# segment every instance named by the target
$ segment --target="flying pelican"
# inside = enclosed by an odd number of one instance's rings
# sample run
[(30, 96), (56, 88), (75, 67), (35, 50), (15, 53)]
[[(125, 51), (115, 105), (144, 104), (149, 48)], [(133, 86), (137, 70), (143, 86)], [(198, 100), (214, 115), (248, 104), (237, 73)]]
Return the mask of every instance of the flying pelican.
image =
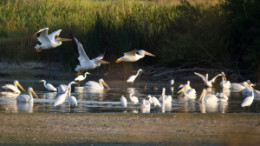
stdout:
[(217, 102), (220, 100), (215, 96), (217, 95), (210, 94), (206, 94), (206, 89), (203, 89), (203, 90), (199, 99), (200, 102), (204, 102), (205, 101), (207, 103), (213, 102)]
[(75, 71), (78, 71), (77, 76), (81, 74), (84, 70), (88, 70), (93, 69), (97, 67), (101, 66), (101, 64), (109, 64), (109, 62), (102, 60), (104, 56), (104, 53), (95, 58), (94, 58), (90, 60), (86, 53), (85, 52), (83, 47), (81, 43), (74, 37), (74, 42), (76, 43), (79, 55), (78, 59), (80, 63), (80, 64), (76, 66)]
[(30, 87), (26, 90), (28, 91), (28, 95), (26, 94), (19, 95), (16, 99), (18, 102), (26, 102), (33, 103), (34, 101), (33, 94), (37, 99), (38, 97), (34, 91), (32, 87)]
[(15, 79), (14, 84), (7, 84), (1, 87), (6, 90), (10, 90), (14, 93), (20, 94), (21, 92), (18, 88), (18, 87), (25, 92), (25, 90), (17, 80), (16, 81)]
[(154, 105), (155, 106), (157, 106), (161, 107), (161, 104), (157, 98), (153, 96), (149, 95), (147, 97), (150, 103)]
[(78, 81), (79, 82), (85, 80), (87, 76), (87, 74), (91, 74), (89, 72), (85, 72), (84, 76), (82, 75), (77, 76), (74, 80), (74, 81)]
[(177, 92), (178, 94), (182, 92), (183, 92), (184, 98), (192, 99), (196, 99), (196, 90), (192, 88), (188, 88), (190, 87), (188, 85), (184, 85), (184, 87)]
[(57, 90), (52, 84), (48, 83), (46, 85), (46, 81), (45, 80), (41, 80), (38, 82), (43, 82), (44, 87), (49, 91), (57, 92)]
[(45, 50), (58, 47), (59, 46), (62, 44), (62, 41), (71, 41), (71, 39), (61, 38), (59, 36), (62, 30), (60, 29), (55, 31), (48, 35), (48, 32), (49, 28), (43, 28), (45, 29), (40, 29), (39, 31), (35, 33), (35, 36), (37, 36), (37, 40), (39, 41), (39, 44), (36, 44), (35, 49), (36, 52), (42, 52), (40, 51)]
[(127, 106), (127, 99), (122, 95), (120, 100), (123, 108), (126, 108)]
[(88, 89), (98, 89), (103, 90), (104, 88), (104, 86), (109, 89), (110, 88), (103, 79), (99, 79), (99, 82), (91, 81), (86, 82), (85, 85), (87, 88)]
[(133, 93), (130, 93), (129, 97), (130, 97), (131, 102), (135, 104), (138, 104), (139, 102), (138, 98), (135, 96), (133, 96)]
[(224, 72), (221, 73), (222, 77), (222, 80), (220, 84), (221, 87), (225, 89), (230, 89), (231, 87), (231, 82), (229, 81), (227, 81), (226, 76)]
[(71, 82), (67, 85), (67, 89), (66, 89), (65, 93), (61, 94), (57, 97), (55, 101), (54, 106), (57, 106), (63, 103), (65, 100), (70, 94), (70, 89), (72, 84), (77, 84), (79, 83), (73, 81)]
[(116, 60), (116, 63), (123, 62), (121, 61), (126, 62), (135, 62), (142, 58), (146, 57), (144, 56), (146, 55), (150, 56), (155, 57), (155, 55), (148, 52), (144, 50), (140, 50), (134, 49), (134, 50), (124, 53), (124, 56), (119, 58), (119, 59)]
[(140, 69), (138, 70), (136, 75), (132, 75), (128, 78), (126, 82), (128, 83), (132, 83), (133, 85), (133, 83), (139, 74), (139, 73), (143, 71), (144, 70)]
[(251, 89), (251, 95), (245, 98), (241, 105), (241, 107), (250, 106), (251, 106), (252, 102), (253, 104), (254, 96), (254, 92), (252, 87)]
[(223, 74), (219, 74), (214, 77), (210, 80), (208, 80), (208, 74), (205, 75), (205, 76), (199, 73), (195, 72), (194, 73), (194, 74), (201, 78), (204, 82), (204, 84), (208, 87), (212, 87), (214, 82), (215, 82), (216, 79), (222, 75)]

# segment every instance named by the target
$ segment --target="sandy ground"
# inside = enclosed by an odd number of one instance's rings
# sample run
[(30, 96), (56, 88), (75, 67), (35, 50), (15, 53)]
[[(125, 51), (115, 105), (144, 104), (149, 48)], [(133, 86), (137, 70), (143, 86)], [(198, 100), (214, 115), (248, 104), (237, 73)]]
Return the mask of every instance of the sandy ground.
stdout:
[(176, 114), (126, 114), (122, 113), (118, 114), (60, 114), (36, 113), (32, 114), (0, 114), (0, 145), (13, 144), (66, 144), (136, 144), (175, 144), (179, 145), (186, 144), (211, 144), (216, 145), (221, 144), (238, 145), (236, 144), (250, 145), (257, 145), (260, 141), (260, 114)]

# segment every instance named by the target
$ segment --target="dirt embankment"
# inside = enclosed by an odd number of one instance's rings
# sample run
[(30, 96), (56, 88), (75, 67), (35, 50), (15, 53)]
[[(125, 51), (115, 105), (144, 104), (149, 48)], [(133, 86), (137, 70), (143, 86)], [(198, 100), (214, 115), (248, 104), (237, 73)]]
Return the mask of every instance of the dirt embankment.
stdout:
[(0, 145), (11, 144), (77, 144), (100, 143), (145, 143), (156, 144), (160, 143), (181, 144), (231, 144), (235, 145), (240, 144), (259, 144), (260, 126), (260, 114), (50, 114), (39, 113), (35, 114), (0, 114)]

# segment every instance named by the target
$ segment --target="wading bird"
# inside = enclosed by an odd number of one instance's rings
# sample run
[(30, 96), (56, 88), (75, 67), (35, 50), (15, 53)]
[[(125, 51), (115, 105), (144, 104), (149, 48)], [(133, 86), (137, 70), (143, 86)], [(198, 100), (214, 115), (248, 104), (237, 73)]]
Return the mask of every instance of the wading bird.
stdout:
[(20, 95), (15, 99), (19, 102), (26, 102), (33, 103), (34, 101), (33, 94), (38, 100), (38, 97), (36, 93), (34, 91), (32, 87), (30, 87), (27, 89), (28, 93), (29, 94), (22, 94)]
[(73, 107), (77, 106), (77, 101), (76, 97), (71, 95), (71, 83), (68, 87), (69, 92), (68, 90), (68, 96), (69, 102), (71, 107)]
[(99, 82), (91, 81), (86, 82), (85, 85), (87, 88), (88, 89), (96, 89), (103, 90), (104, 88), (104, 86), (109, 89), (110, 88), (103, 79), (99, 79)]
[(124, 53), (124, 56), (119, 58), (119, 59), (116, 60), (116, 63), (123, 62), (121, 61), (126, 62), (135, 62), (142, 58), (146, 57), (144, 56), (146, 55), (150, 56), (155, 57), (155, 55), (148, 52), (144, 50), (140, 50), (134, 49), (134, 50)]
[(78, 59), (80, 64), (76, 66), (75, 71), (78, 71), (77, 76), (81, 74), (82, 74), (83, 71), (97, 68), (98, 67), (102, 65), (100, 64), (109, 64), (109, 62), (102, 60), (104, 56), (104, 53), (95, 58), (94, 58), (90, 60), (86, 53), (85, 52), (83, 47), (81, 43), (74, 37), (74, 39), (73, 39), (76, 44), (79, 55)]
[(120, 101), (122, 105), (123, 108), (126, 108), (127, 106), (127, 99), (122, 95), (120, 99)]
[(208, 87), (212, 87), (213, 85), (213, 84), (218, 77), (222, 76), (222, 74), (219, 74), (214, 77), (210, 80), (208, 80), (208, 74), (205, 75), (205, 76), (199, 73), (195, 72), (194, 73), (194, 74), (201, 78), (206, 86)]
[(21, 92), (19, 89), (19, 88), (25, 92), (25, 90), (17, 80), (16, 81), (15, 79), (14, 84), (7, 84), (1, 87), (4, 88), (2, 89), (9, 90), (14, 93), (20, 94)]
[(128, 83), (132, 83), (133, 85), (133, 83), (139, 74), (139, 73), (143, 71), (144, 70), (140, 69), (138, 70), (136, 75), (132, 75), (128, 78), (126, 82)]
[(38, 82), (43, 82), (44, 87), (49, 91), (57, 92), (57, 90), (52, 84), (48, 83), (46, 85), (46, 81), (45, 80), (41, 80)]
[(39, 44), (36, 44), (35, 49), (36, 52), (42, 52), (40, 51), (45, 50), (57, 47), (61, 45), (62, 43), (62, 41), (71, 41), (71, 39), (64, 38), (60, 38), (59, 36), (62, 30), (60, 29), (55, 31), (48, 35), (48, 32), (49, 28), (43, 28), (45, 29), (40, 29), (39, 31), (35, 33), (35, 37), (37, 37), (37, 39), (39, 42)]
[(55, 101), (54, 106), (56, 106), (61, 105), (70, 94), (71, 85), (73, 84), (77, 84), (79, 83), (73, 81), (71, 82), (67, 85), (67, 89), (66, 89), (65, 93), (58, 95), (58, 96)]
[(139, 102), (138, 98), (135, 96), (133, 96), (133, 92), (132, 94), (131, 92), (129, 96), (131, 101), (133, 104), (138, 104)]
[(88, 74), (91, 74), (89, 72), (85, 72), (84, 76), (82, 75), (77, 76), (74, 80), (74, 81), (78, 81), (79, 82), (85, 80)]

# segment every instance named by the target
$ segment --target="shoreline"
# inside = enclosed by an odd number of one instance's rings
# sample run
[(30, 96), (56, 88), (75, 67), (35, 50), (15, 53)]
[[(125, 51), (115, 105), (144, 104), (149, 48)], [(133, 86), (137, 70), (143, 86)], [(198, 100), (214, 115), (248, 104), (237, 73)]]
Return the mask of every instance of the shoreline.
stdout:
[(11, 144), (45, 144), (84, 144), (97, 143), (109, 144), (122, 143), (129, 144), (134, 143), (163, 144), (222, 144), (235, 145), (239, 144), (256, 145), (260, 142), (259, 136), (260, 132), (260, 114), (194, 114), (185, 113), (163, 114), (125, 114), (121, 113), (91, 114), (61, 113), (57, 114), (39, 113), (28, 114), (24, 113), (14, 114), (6, 114), (0, 113), (1, 120), (0, 123), (1, 127), (0, 140), (0, 145)]

